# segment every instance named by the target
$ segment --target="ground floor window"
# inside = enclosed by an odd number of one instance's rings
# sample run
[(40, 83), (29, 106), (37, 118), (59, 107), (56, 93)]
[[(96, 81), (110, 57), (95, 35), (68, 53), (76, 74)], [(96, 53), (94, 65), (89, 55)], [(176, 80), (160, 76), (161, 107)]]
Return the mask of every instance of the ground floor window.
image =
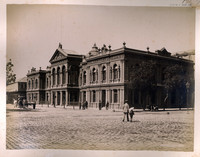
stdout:
[(114, 103), (118, 103), (117, 102), (118, 95), (117, 90), (113, 90), (114, 94), (113, 92), (114, 96)]
[(83, 102), (87, 101), (86, 100), (86, 91), (84, 91), (83, 94)]
[(93, 98), (93, 102), (96, 102), (96, 91), (94, 91), (92, 92)]

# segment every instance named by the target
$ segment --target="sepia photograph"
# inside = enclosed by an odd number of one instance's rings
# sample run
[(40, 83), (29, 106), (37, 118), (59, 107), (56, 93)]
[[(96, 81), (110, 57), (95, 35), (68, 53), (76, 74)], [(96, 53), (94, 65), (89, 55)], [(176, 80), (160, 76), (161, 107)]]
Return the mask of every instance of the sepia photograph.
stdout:
[(116, 6), (74, 5), (46, 5), (8, 4), (6, 8), (7, 37), (6, 42), (6, 150), (47, 149), (78, 150), (140, 151), (161, 151), (194, 152), (195, 76), (195, 7), (150, 7)]

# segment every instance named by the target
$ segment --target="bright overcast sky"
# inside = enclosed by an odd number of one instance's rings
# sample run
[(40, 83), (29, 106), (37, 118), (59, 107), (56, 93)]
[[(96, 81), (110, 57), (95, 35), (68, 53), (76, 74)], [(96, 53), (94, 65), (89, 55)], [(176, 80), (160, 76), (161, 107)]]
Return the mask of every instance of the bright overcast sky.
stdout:
[(161, 7), (157, 8), (151, 7), (119, 7), (93, 6), (41, 5), (8, 5), (7, 10), (7, 60), (11, 58), (14, 65), (14, 73), (16, 73), (18, 78), (24, 77), (31, 68), (32, 67), (46, 69), (46, 66), (50, 65), (49, 61), (58, 46), (60, 41), (65, 49), (73, 50), (81, 54), (85, 54), (88, 53), (95, 42), (100, 48), (104, 44), (112, 46), (112, 49), (121, 48), (124, 41), (127, 43), (127, 47), (137, 49), (145, 50), (148, 45), (151, 52), (164, 47), (169, 51), (173, 53), (181, 51), (194, 50), (195, 20), (195, 12), (194, 8), (167, 8)]

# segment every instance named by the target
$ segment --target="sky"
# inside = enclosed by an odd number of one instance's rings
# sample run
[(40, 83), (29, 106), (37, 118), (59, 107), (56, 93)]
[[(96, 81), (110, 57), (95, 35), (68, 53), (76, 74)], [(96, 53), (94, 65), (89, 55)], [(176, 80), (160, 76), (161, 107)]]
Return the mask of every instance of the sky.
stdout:
[(73, 50), (80, 54), (87, 54), (91, 49), (95, 42), (99, 48), (104, 44), (113, 46), (110, 48), (113, 49), (121, 48), (125, 41), (127, 47), (136, 49), (145, 50), (148, 46), (152, 52), (153, 52), (164, 47), (173, 54), (177, 52), (192, 50), (195, 48), (195, 8), (142, 7), (90, 6), (68, 5), (11, 5), (7, 5), (7, 52), (6, 56), (7, 60), (12, 59), (14, 66), (14, 73), (16, 73), (17, 79), (24, 77), (32, 67), (46, 69), (47, 66), (51, 64), (48, 62), (58, 47), (59, 42), (61, 42), (64, 49)]

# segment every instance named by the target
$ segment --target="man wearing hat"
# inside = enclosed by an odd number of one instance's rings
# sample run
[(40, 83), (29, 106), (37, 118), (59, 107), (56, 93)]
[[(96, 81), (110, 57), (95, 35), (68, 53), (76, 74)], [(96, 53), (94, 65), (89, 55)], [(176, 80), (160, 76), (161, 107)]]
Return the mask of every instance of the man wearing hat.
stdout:
[(123, 123), (125, 119), (125, 117), (127, 117), (127, 121), (129, 121), (129, 109), (128, 100), (125, 100), (125, 102), (123, 106), (123, 114), (124, 112)]

